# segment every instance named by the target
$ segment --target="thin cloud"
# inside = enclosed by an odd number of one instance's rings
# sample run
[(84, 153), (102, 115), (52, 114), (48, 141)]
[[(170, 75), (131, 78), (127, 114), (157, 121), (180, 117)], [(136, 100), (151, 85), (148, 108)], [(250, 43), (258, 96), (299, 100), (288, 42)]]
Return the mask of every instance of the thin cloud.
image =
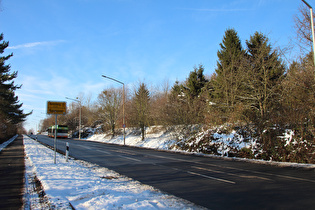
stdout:
[(8, 49), (18, 49), (33, 48), (39, 46), (49, 46), (56, 45), (60, 43), (65, 42), (64, 40), (56, 40), (54, 41), (49, 41), (37, 42), (27, 43), (19, 45), (8, 47)]
[(203, 12), (238, 12), (249, 11), (253, 9), (234, 8), (236, 9), (230, 8), (232, 9), (206, 9), (190, 8), (179, 8), (182, 10), (198, 11)]

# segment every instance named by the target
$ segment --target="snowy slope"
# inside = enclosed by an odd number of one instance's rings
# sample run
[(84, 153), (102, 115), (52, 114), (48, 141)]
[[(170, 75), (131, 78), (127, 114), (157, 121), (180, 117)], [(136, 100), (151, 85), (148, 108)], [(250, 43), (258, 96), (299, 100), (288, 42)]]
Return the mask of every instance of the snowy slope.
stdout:
[[(193, 134), (188, 134), (183, 131), (184, 129), (179, 126), (175, 126), (172, 131), (168, 131), (167, 129), (162, 126), (152, 126), (146, 129), (145, 141), (144, 139), (142, 142), (140, 133), (135, 133), (135, 129), (126, 129), (126, 140), (125, 138), (126, 145), (132, 146), (141, 147), (164, 150), (168, 150), (186, 152), (192, 152), (196, 153), (201, 146), (199, 145), (201, 141), (210, 136), (213, 138), (210, 144), (207, 141), (207, 145), (216, 144), (216, 153), (227, 156), (228, 152), (229, 152), (233, 149), (239, 150), (245, 147), (248, 148), (254, 148), (256, 144), (255, 139), (245, 140), (244, 137), (238, 134), (234, 131), (230, 133), (225, 134), (220, 132), (220, 128), (205, 130), (207, 131), (197, 131)], [(111, 134), (106, 133), (104, 134), (95, 134), (90, 136), (86, 140), (101, 142), (105, 143), (120, 144), (124, 143), (122, 135), (115, 135), (113, 138)], [(179, 147), (178, 144), (187, 144), (189, 149), (184, 149)], [(194, 151), (194, 145), (196, 149)]]
[[(212, 129), (197, 131), (194, 135), (186, 134), (178, 125), (172, 132), (160, 126), (153, 126), (146, 129), (145, 141), (141, 141), (141, 136), (139, 132), (138, 133), (133, 129), (127, 128), (125, 141), (126, 145), (131, 146), (173, 151), (185, 153), (196, 154), (203, 156), (216, 157), (220, 156), (225, 158), (229, 158), (229, 154), (234, 150), (240, 150), (243, 148), (248, 148), (254, 152), (260, 150), (255, 138), (245, 137), (234, 131), (228, 132), (224, 132), (225, 128), (223, 126), (219, 126)], [(242, 161), (281, 166), (311, 168), (315, 168), (315, 164), (310, 164), (287, 162), (265, 161), (265, 160), (230, 157)], [(107, 143), (118, 144), (124, 144), (123, 135), (117, 135), (113, 137), (108, 133), (103, 134), (93, 134), (85, 140)], [(295, 134), (288, 130), (281, 139), (288, 144), (292, 143), (292, 135)], [(205, 140), (205, 145), (215, 148), (213, 154), (204, 154), (199, 148), (207, 149), (201, 142)], [(183, 149), (183, 147), (179, 147), (180, 144), (187, 144), (187, 149)], [(211, 139), (210, 141), (206, 139)]]

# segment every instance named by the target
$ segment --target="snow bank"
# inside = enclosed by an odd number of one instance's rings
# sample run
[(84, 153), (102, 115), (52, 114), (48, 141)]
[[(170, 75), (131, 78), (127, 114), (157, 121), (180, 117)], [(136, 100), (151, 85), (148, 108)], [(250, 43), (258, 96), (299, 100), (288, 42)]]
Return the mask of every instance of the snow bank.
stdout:
[[(136, 133), (134, 129), (126, 129), (126, 140), (125, 138), (126, 145), (140, 147), (164, 150), (168, 150), (186, 152), (203, 152), (210, 148), (208, 147), (215, 146), (215, 151), (211, 154), (226, 155), (232, 150), (239, 150), (243, 148), (253, 148), (257, 145), (255, 139), (246, 140), (246, 139), (235, 131), (228, 133), (222, 133), (220, 128), (214, 128), (203, 131), (198, 128), (192, 127), (194, 131), (193, 134), (189, 133), (185, 133), (185, 129), (178, 126), (174, 126), (173, 131), (169, 131), (161, 126), (153, 126), (146, 129), (145, 139), (142, 142), (140, 132)], [(117, 135), (113, 137), (108, 134), (94, 134), (85, 140), (116, 144), (123, 144), (123, 135)]]
[[(217, 157), (232, 158), (241, 161), (252, 162), (260, 164), (266, 164), (284, 167), (309, 168), (315, 168), (315, 164), (294, 163), (288, 162), (280, 162), (269, 160), (270, 161), (256, 159), (238, 158), (232, 155), (243, 149), (249, 149), (257, 158), (257, 154), (263, 153), (258, 142), (257, 144), (257, 139), (253, 138), (247, 131), (241, 129), (243, 135), (234, 130), (228, 132), (225, 126), (220, 126), (204, 130), (197, 125), (195, 126), (191, 126), (191, 131), (187, 133), (187, 127), (183, 126), (175, 126), (170, 129), (163, 128), (163, 126), (154, 126), (147, 128), (146, 133), (145, 140), (141, 141), (141, 136), (139, 132), (135, 132), (135, 129), (126, 128), (126, 145), (140, 147), (163, 150), (167, 150), (212, 157)], [(123, 135), (118, 135), (113, 137), (109, 133), (105, 134), (94, 134), (85, 140), (116, 144), (123, 144)], [(290, 130), (286, 130), (284, 134), (280, 138), (288, 145), (296, 144), (296, 141), (292, 137), (295, 133)]]
[[(174, 138), (173, 134), (169, 132), (167, 132), (161, 127), (163, 126), (154, 126), (147, 128), (145, 138), (142, 142), (140, 133), (138, 132), (134, 129), (126, 129), (126, 136), (125, 141), (126, 145), (138, 147), (142, 147), (156, 149), (167, 150), (173, 145), (176, 143), (176, 138)], [(87, 138), (87, 140), (108, 143), (124, 145), (123, 135), (119, 135), (112, 137), (111, 135), (107, 134), (95, 134)]]
[(11, 138), (7, 141), (1, 144), (0, 145), (0, 152), (7, 146), (15, 140), (18, 136), (19, 135), (15, 135), (15, 136)]
[[(76, 209), (198, 209), (199, 207), (182, 199), (170, 195), (164, 194), (150, 186), (142, 184), (108, 169), (82, 161), (74, 160), (70, 159), (67, 163), (63, 155), (57, 154), (57, 163), (53, 165), (54, 152), (26, 136), (24, 136), (24, 141), (26, 157), (26, 170), (27, 176), (36, 175), (43, 187), (44, 193), (44, 197), (48, 198), (50, 208), (57, 209), (70, 209), (73, 207)], [(28, 205), (36, 208), (36, 204), (31, 204)]]

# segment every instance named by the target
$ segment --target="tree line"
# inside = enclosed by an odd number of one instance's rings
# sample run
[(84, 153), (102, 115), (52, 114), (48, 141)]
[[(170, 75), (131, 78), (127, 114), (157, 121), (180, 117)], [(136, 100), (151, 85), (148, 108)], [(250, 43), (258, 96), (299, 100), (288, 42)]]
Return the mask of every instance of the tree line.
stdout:
[[(228, 124), (232, 127), (241, 127), (249, 129), (253, 138), (258, 138), (264, 153), (262, 158), (280, 159), (285, 156), (288, 160), (295, 159), (307, 161), (314, 156), (314, 137), (315, 133), (314, 126), (314, 87), (315, 83), (314, 66), (311, 52), (302, 58), (291, 63), (289, 67), (285, 65), (280, 52), (272, 46), (267, 36), (259, 32), (255, 32), (246, 42), (246, 47), (242, 46), (241, 41), (235, 29), (227, 29), (225, 33), (217, 53), (218, 59), (214, 75), (206, 76), (203, 64), (196, 66), (189, 74), (186, 80), (181, 82), (177, 81), (170, 87), (166, 82), (162, 88), (156, 89), (149, 88), (144, 82), (140, 82), (132, 91), (127, 90), (125, 108), (127, 127), (138, 127), (141, 131), (143, 140), (145, 136), (145, 127), (156, 125), (170, 126), (175, 125), (188, 125), (199, 124), (211, 126), (216, 125)], [(97, 101), (92, 104), (87, 104), (82, 107), (83, 125), (90, 126), (102, 125), (104, 131), (110, 130), (112, 135), (121, 134), (118, 128), (122, 128), (122, 89), (110, 88), (101, 92), (98, 96)], [(72, 103), (69, 108), (69, 113), (65, 116), (60, 117), (60, 121), (74, 129), (78, 127), (78, 104)], [(295, 144), (292, 144), (292, 148), (284, 148), (284, 142), (278, 137), (282, 135), (289, 129), (295, 132), (294, 138)], [(53, 117), (48, 124), (43, 120), (43, 125), (53, 124)]]
[[(231, 128), (242, 127), (245, 132), (250, 132), (253, 138), (257, 138), (263, 152), (260, 158), (287, 161), (314, 162), (314, 137), (315, 133), (314, 124), (315, 100), (314, 96), (315, 84), (313, 54), (309, 50), (305, 52), (311, 41), (309, 30), (310, 18), (305, 11), (306, 9), (301, 8), (300, 15), (296, 17), (297, 36), (301, 47), (305, 51), (300, 53), (300, 57), (291, 62), (284, 62), (283, 49), (275, 48), (265, 34), (257, 31), (246, 40), (244, 47), (236, 30), (232, 28), (226, 30), (217, 53), (217, 65), (212, 75), (206, 75), (204, 65), (199, 65), (194, 67), (185, 81), (176, 81), (171, 87), (167, 81), (159, 88), (148, 87), (147, 83), (141, 82), (132, 90), (126, 90), (125, 114), (127, 127), (138, 127), (141, 131), (142, 140), (145, 138), (145, 127), (156, 125), (170, 126), (175, 125), (192, 125), (197, 124), (210, 126), (228, 124)], [(101, 92), (98, 96), (97, 101), (91, 104), (86, 104), (82, 107), (83, 125), (90, 126), (102, 125), (104, 131), (110, 130), (112, 135), (121, 134), (118, 128), (122, 128), (122, 89), (110, 88)], [(60, 120), (74, 129), (78, 127), (78, 104), (72, 103), (66, 116), (61, 117)], [(294, 131), (290, 146), (280, 138), (288, 131)], [(42, 122), (43, 128), (52, 123), (47, 119)], [(243, 154), (250, 156), (254, 154)]]
[[(315, 83), (313, 53), (309, 50), (311, 46), (310, 18), (306, 8), (301, 7), (300, 12), (295, 18), (296, 39), (301, 50), (299, 57), (290, 62), (284, 62), (283, 50), (272, 45), (267, 36), (259, 31), (250, 35), (244, 46), (236, 30), (232, 28), (226, 30), (219, 47), (217, 54), (217, 64), (212, 75), (206, 75), (204, 66), (200, 64), (192, 69), (185, 81), (176, 81), (171, 87), (167, 81), (159, 88), (153, 88), (142, 82), (132, 89), (126, 89), (125, 116), (127, 127), (136, 127), (140, 129), (142, 138), (145, 139), (145, 130), (146, 126), (161, 125), (167, 126), (178, 125), (192, 125), (196, 124), (210, 126), (226, 124), (232, 128), (241, 127), (253, 137), (257, 139), (263, 151), (261, 158), (270, 158), (283, 161), (290, 160), (304, 162), (314, 162), (315, 151), (314, 140), (315, 131), (314, 126), (314, 107), (315, 103), (314, 95)], [(82, 110), (82, 124), (86, 127), (95, 127), (101, 125), (103, 131), (109, 131), (114, 135), (121, 134), (121, 128), (123, 123), (122, 100), (122, 88), (108, 88), (99, 93), (96, 101), (92, 102), (90, 98), (83, 95), (79, 96), (80, 103), (70, 103), (67, 114), (59, 117), (59, 124), (67, 124), (72, 131), (78, 130), (79, 122), (79, 110)], [(30, 113), (24, 113), (20, 102), (14, 92), (22, 86), (16, 85), (13, 80), (17, 77), (17, 71), (11, 72), (10, 65), (6, 63), (14, 54), (0, 56), (0, 139), (5, 139), (23, 129), (22, 123)], [(54, 117), (49, 117), (41, 121), (41, 131), (54, 124)], [(294, 135), (290, 142), (285, 142), (279, 137), (288, 131), (293, 131)], [(3, 54), (9, 43), (3, 40), (3, 34), (0, 34), (0, 54)]]

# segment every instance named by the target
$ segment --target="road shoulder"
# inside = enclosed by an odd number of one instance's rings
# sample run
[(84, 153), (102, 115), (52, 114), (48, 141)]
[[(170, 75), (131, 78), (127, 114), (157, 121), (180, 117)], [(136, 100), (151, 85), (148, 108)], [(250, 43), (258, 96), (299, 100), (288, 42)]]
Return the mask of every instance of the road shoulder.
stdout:
[(25, 169), (24, 160), (24, 152), (23, 137), (20, 135), (10, 144), (0, 152), (0, 209), (22, 209), (23, 205), (24, 183), (24, 173)]

